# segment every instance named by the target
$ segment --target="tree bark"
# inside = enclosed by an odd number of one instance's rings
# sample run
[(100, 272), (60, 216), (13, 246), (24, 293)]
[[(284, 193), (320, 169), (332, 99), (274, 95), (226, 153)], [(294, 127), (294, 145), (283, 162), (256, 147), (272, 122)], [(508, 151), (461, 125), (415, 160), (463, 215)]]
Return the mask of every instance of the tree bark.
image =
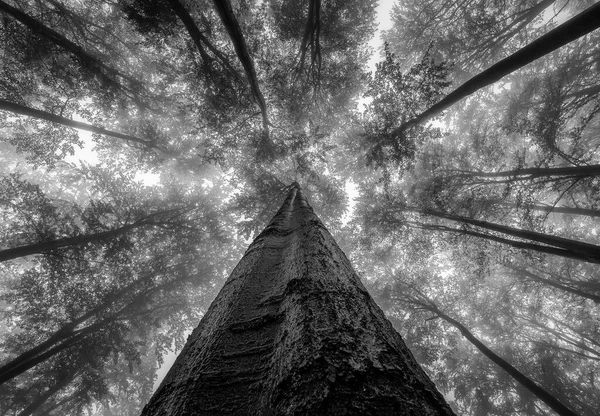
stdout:
[(582, 290), (571, 287), (562, 283), (557, 282), (551, 279), (546, 278), (537, 275), (519, 267), (514, 266), (510, 264), (506, 264), (503, 266), (513, 271), (514, 274), (524, 279), (528, 279), (536, 281), (553, 287), (563, 291), (568, 292), (581, 297), (586, 298), (591, 300), (597, 304), (600, 304), (600, 296), (589, 293)]
[(210, 43), (208, 39), (204, 36), (183, 4), (178, 0), (168, 0), (170, 6), (173, 11), (185, 26), (187, 31), (197, 48), (205, 64), (210, 63), (210, 58), (203, 46), (205, 46), (219, 59), (223, 66), (229, 70), (234, 76), (240, 80), (243, 80), (241, 76), (229, 62), (226, 56), (224, 55)]
[(600, 211), (598, 210), (584, 208), (559, 206), (535, 204), (524, 204), (520, 206), (514, 202), (507, 202), (506, 200), (498, 199), (493, 199), (482, 202), (513, 208), (515, 209), (520, 208), (527, 210), (537, 211), (549, 213), (554, 213), (572, 215), (594, 217), (600, 217)]
[(515, 177), (521, 180), (528, 180), (541, 177), (567, 176), (572, 177), (585, 177), (600, 176), (600, 165), (588, 165), (586, 166), (578, 166), (556, 167), (543, 168), (541, 167), (516, 169), (496, 172), (480, 172), (474, 171), (462, 172), (452, 176), (462, 178), (472, 177), (485, 178), (510, 177)]
[(496, 354), (486, 346), (478, 339), (464, 326), (460, 323), (442, 312), (435, 305), (431, 305), (428, 309), (441, 318), (452, 325), (461, 332), (461, 334), (488, 358), (509, 374), (513, 379), (521, 384), (558, 414), (561, 416), (579, 416), (575, 412), (555, 398), (552, 394), (536, 384), (536, 383), (505, 360)]
[(451, 410), (363, 286), (347, 259), (311, 208), (298, 185), (293, 184), (284, 204), (263, 232), (256, 237), (212, 304), (160, 386), (141, 414), (147, 416), (202, 414), (257, 415), (321, 415), (344, 414), (377, 415), (452, 415)]
[(423, 224), (417, 223), (416, 226), (423, 229), (434, 231), (449, 232), (464, 235), (468, 235), (511, 246), (519, 249), (532, 250), (537, 252), (559, 256), (575, 260), (596, 263), (600, 263), (600, 260), (566, 249), (516, 240), (501, 237), (494, 235), (466, 229), (460, 229), (439, 225)]
[(115, 75), (126, 80), (132, 84), (137, 86), (142, 84), (140, 82), (132, 78), (105, 64), (99, 59), (85, 51), (82, 47), (69, 40), (64, 36), (40, 22), (36, 19), (0, 0), (0, 10), (8, 14), (25, 26), (35, 34), (49, 40), (60, 47), (74, 55), (78, 58), (83, 66), (91, 67), (95, 67), (99, 74), (116, 84), (116, 81), (109, 78), (106, 74), (102, 73), (102, 69), (108, 74)]
[[(6, 382), (78, 343), (88, 336), (119, 320), (134, 320), (137, 309), (144, 305), (143, 301), (159, 290), (167, 288), (178, 281), (178, 279), (145, 289), (126, 301), (127, 303), (111, 314), (94, 322), (83, 328), (76, 329), (76, 327), (94, 316), (99, 314), (112, 306), (138, 284), (144, 282), (139, 280), (131, 283), (82, 316), (65, 325), (46, 340), (34, 347), (22, 353), (17, 357), (0, 367), (0, 385)], [(144, 310), (143, 315), (149, 312)]]
[(136, 137), (117, 132), (112, 131), (86, 123), (73, 120), (41, 110), (35, 109), (8, 101), (0, 99), (0, 110), (8, 111), (10, 112), (40, 119), (82, 130), (117, 138), (143, 145), (145, 147), (151, 148), (159, 150), (157, 146), (150, 142)]
[(33, 414), (52, 396), (65, 387), (73, 381), (77, 373), (74, 373), (69, 376), (65, 377), (57, 382), (49, 388), (43, 393), (33, 401), (24, 409), (17, 416), (29, 416)]
[(266, 102), (260, 88), (254, 65), (239, 24), (236, 18), (229, 0), (213, 0), (213, 2), (222, 22), (226, 29), (233, 44), (237, 55), (244, 69), (250, 85), (252, 93), (262, 114), (263, 132), (268, 140), (269, 134), (269, 120)]
[(515, 228), (503, 225), (456, 215), (430, 210), (418, 211), (426, 215), (430, 215), (447, 219), (453, 221), (472, 225), (504, 234), (548, 245), (572, 252), (591, 262), (600, 263), (600, 246), (565, 238), (538, 232)]
[(29, 244), (17, 247), (0, 250), (0, 262), (35, 254), (47, 252), (55, 250), (59, 248), (78, 245), (83, 245), (87, 243), (115, 237), (125, 234), (134, 229), (146, 226), (154, 226), (169, 223), (154, 219), (166, 214), (182, 211), (177, 208), (153, 213), (133, 222), (114, 229), (96, 233), (78, 235), (71, 237), (66, 237), (52, 240)]
[(52, 251), (60, 248), (77, 245), (81, 245), (107, 238), (112, 238), (124, 234), (132, 229), (145, 225), (143, 224), (130, 224), (119, 228), (92, 234), (87, 234), (41, 242), (17, 247), (0, 250), (0, 262), (35, 254)]
[[(56, 331), (45, 340), (23, 352), (0, 367), (0, 376), (15, 368), (22, 366), (30, 360), (41, 354), (57, 344), (62, 342), (75, 335), (81, 331), (81, 329), (77, 331), (75, 329), (87, 320), (105, 311), (134, 289), (138, 285), (144, 282), (144, 280), (136, 280), (117, 291), (106, 297), (104, 301), (79, 317), (74, 319), (67, 323), (63, 324), (61, 328)], [(147, 295), (149, 291), (145, 291), (142, 295)]]
[(403, 124), (393, 132), (394, 136), (402, 134), (405, 130), (415, 125), (420, 124), (432, 118), (457, 102), (467, 97), (477, 91), (494, 83), (509, 74), (519, 69), (553, 51), (591, 32), (600, 27), (600, 2), (593, 5), (586, 10), (532, 42), (508, 57), (498, 62), (467, 81), (438, 102), (417, 116)]

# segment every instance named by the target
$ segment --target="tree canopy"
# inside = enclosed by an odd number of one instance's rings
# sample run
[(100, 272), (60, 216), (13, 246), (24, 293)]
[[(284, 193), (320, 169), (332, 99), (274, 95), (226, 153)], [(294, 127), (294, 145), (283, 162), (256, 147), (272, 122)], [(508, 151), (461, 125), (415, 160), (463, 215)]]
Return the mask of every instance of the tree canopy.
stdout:
[[(179, 351), (248, 244), (274, 215), (289, 184), (297, 182), (415, 356), (457, 413), (468, 415), (546, 415), (551, 409), (561, 414), (595, 415), (600, 407), (600, 274), (600, 88), (599, 84), (600, 4), (593, 0), (396, 0), (392, 3), (351, 0), (264, 1), (190, 0), (1, 0), (0, 5), (0, 396), (0, 415), (138, 415), (168, 365), (163, 359)], [(388, 14), (392, 21), (387, 29), (378, 25)]]

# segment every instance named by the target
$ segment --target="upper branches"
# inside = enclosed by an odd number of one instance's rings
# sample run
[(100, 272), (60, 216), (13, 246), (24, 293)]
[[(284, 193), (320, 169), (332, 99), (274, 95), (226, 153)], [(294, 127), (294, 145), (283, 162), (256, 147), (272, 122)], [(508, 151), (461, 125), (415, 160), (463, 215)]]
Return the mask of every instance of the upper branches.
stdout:
[(269, 120), (266, 102), (260, 88), (253, 61), (249, 51), (243, 34), (241, 28), (233, 11), (231, 4), (228, 0), (212, 0), (223, 24), (227, 30), (235, 49), (237, 55), (244, 68), (247, 77), (255, 100), (261, 111), (263, 126), (263, 133), (265, 138), (269, 139)]

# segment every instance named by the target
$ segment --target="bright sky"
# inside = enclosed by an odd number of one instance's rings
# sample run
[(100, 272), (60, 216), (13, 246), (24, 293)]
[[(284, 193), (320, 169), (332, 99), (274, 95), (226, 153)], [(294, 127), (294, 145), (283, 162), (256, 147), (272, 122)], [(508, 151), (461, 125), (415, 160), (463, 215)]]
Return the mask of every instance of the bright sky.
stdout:
[(373, 39), (368, 44), (373, 48), (374, 52), (368, 64), (369, 70), (374, 72), (375, 68), (375, 64), (380, 60), (379, 51), (383, 44), (380, 34), (380, 32), (391, 28), (392, 21), (390, 15), (394, 0), (380, 0), (377, 9), (377, 18), (378, 26), (377, 31)]

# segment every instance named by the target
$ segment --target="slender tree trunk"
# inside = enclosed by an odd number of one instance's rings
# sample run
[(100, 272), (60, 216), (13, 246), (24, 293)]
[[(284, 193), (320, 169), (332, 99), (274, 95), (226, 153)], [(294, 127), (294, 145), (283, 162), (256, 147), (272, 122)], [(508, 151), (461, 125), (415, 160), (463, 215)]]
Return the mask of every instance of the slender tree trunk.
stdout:
[(254, 65), (247, 46), (240, 26), (236, 18), (229, 0), (213, 0), (213, 2), (222, 22), (226, 29), (233, 44), (237, 55), (244, 69), (250, 85), (252, 93), (262, 114), (263, 130), (264, 135), (268, 140), (269, 134), (269, 120), (266, 102), (260, 88)]
[(449, 415), (453, 413), (363, 286), (347, 259), (310, 207), (299, 186), (294, 183), (284, 204), (264, 231), (254, 240), (191, 336), (183, 350), (142, 414), (148, 416), (202, 414), (258, 415), (325, 415), (348, 414), (373, 415)]
[[(32, 359), (58, 344), (79, 333), (81, 330), (75, 331), (76, 327), (95, 316), (101, 313), (112, 306), (128, 293), (132, 291), (135, 286), (145, 281), (143, 280), (136, 280), (117, 291), (109, 296), (100, 304), (79, 317), (65, 324), (44, 341), (29, 349), (23, 352), (13, 359), (9, 361), (0, 367), (0, 378), (4, 374), (13, 369), (22, 366)], [(147, 295), (147, 290), (143, 295)]]
[(307, 20), (305, 27), (304, 35), (301, 44), (300, 49), (299, 70), (302, 71), (304, 66), (307, 52), (310, 46), (311, 50), (311, 68), (317, 67), (317, 76), (320, 76), (321, 62), (320, 27), (321, 28), (320, 16), (321, 4), (321, 0), (309, 0), (309, 6)]
[(143, 222), (138, 224), (131, 224), (115, 229), (97, 233), (80, 235), (76, 236), (41, 242), (2, 250), (0, 250), (0, 262), (35, 254), (47, 252), (68, 246), (83, 245), (87, 243), (101, 240), (107, 238), (113, 238), (126, 233), (134, 228), (144, 226)]
[(59, 248), (78, 245), (83, 245), (87, 243), (117, 237), (137, 228), (147, 226), (156, 226), (169, 223), (169, 219), (161, 221), (160, 216), (164, 215), (182, 213), (181, 209), (175, 208), (150, 214), (133, 222), (114, 229), (96, 233), (86, 234), (35, 243), (17, 247), (0, 250), (0, 262), (39, 253), (48, 252)]
[(222, 65), (226, 68), (238, 79), (243, 81), (242, 77), (230, 63), (226, 56), (216, 49), (202, 33), (185, 7), (179, 0), (168, 0), (170, 6), (173, 11), (185, 26), (187, 31), (197, 48), (205, 64), (208, 65), (211, 59), (205, 50), (204, 46), (206, 46), (220, 61)]
[(464, 235), (468, 235), (507, 245), (520, 249), (532, 250), (537, 252), (559, 256), (580, 261), (595, 263), (600, 263), (600, 260), (591, 258), (588, 256), (566, 249), (516, 240), (501, 237), (494, 235), (466, 229), (461, 229), (437, 225), (423, 224), (417, 223), (416, 226), (422, 229), (433, 231), (449, 232)]
[[(84, 67), (95, 67), (97, 72), (102, 76), (121, 87), (116, 81), (107, 76), (107, 74), (118, 76), (126, 80), (133, 85), (140, 86), (140, 82), (104, 64), (101, 60), (87, 52), (81, 47), (54, 30), (46, 26), (36, 19), (28, 15), (22, 11), (0, 0), (0, 11), (4, 12), (11, 16), (37, 35), (49, 40), (77, 57)], [(102, 73), (103, 69), (106, 73)]]
[(510, 227), (485, 221), (472, 219), (471, 218), (430, 210), (418, 211), (426, 215), (430, 215), (461, 223), (473, 225), (479, 227), (504, 234), (548, 245), (572, 252), (591, 262), (600, 263), (600, 246), (595, 245), (579, 241), (551, 235), (543, 233)]
[(17, 416), (29, 416), (33, 414), (51, 397), (63, 388), (72, 382), (76, 375), (76, 373), (71, 375), (63, 378), (50, 387), (33, 401), (24, 409)]
[(394, 136), (401, 134), (410, 127), (424, 122), (432, 118), (457, 102), (467, 97), (476, 91), (492, 84), (509, 74), (519, 69), (553, 51), (591, 32), (600, 27), (600, 2), (593, 5), (586, 10), (522, 48), (517, 52), (502, 60), (465, 82), (441, 100), (414, 118), (403, 124), (394, 132)]
[(65, 325), (51, 336), (47, 340), (24, 352), (17, 357), (0, 367), (0, 385), (12, 379), (61, 352), (84, 340), (88, 336), (117, 321), (131, 321), (157, 311), (163, 307), (170, 307), (175, 304), (155, 305), (150, 309), (141, 309), (150, 299), (152, 295), (161, 290), (171, 290), (173, 285), (177, 285), (190, 277), (185, 275), (179, 278), (148, 288), (128, 299), (118, 307), (116, 311), (103, 318), (99, 317), (97, 321), (77, 330), (76, 327), (92, 317), (101, 313), (112, 306), (133, 288), (145, 280), (139, 280), (131, 283), (111, 296), (98, 306), (79, 318)]
[(1, 367), (0, 368), (0, 377), (13, 369), (21, 366), (38, 355), (60, 342), (64, 341), (73, 335), (73, 330), (75, 327), (75, 323), (70, 323), (65, 325), (46, 340), (24, 352)]
[[(600, 211), (598, 210), (574, 207), (570, 207), (536, 204), (523, 204), (520, 208), (536, 211), (550, 213), (594, 217), (600, 217)], [(519, 208), (516, 202), (510, 202), (500, 199), (492, 199), (482, 202), (513, 208)]]
[(56, 342), (55, 344), (58, 344), (28, 359), (23, 361), (0, 374), (0, 385), (12, 379), (63, 351), (74, 346), (86, 337), (106, 325), (108, 320), (104, 320), (78, 331), (67, 337), (60, 343)]
[(40, 119), (82, 130), (117, 138), (143, 145), (145, 147), (151, 148), (159, 150), (153, 143), (136, 137), (121, 133), (108, 130), (104, 128), (81, 122), (70, 119), (41, 110), (35, 109), (8, 101), (0, 99), (0, 110), (7, 111)]
[(575, 412), (555, 398), (553, 394), (547, 391), (538, 385), (536, 383), (505, 360), (496, 354), (486, 346), (478, 339), (464, 326), (459, 322), (445, 314), (433, 305), (429, 305), (428, 309), (439, 317), (452, 325), (461, 332), (461, 334), (488, 358), (504, 370), (516, 381), (522, 385), (559, 415), (562, 416), (579, 416)]
[(506, 264), (503, 266), (513, 271), (515, 275), (519, 276), (524, 279), (528, 279), (536, 281), (553, 287), (563, 291), (568, 292), (581, 297), (586, 298), (591, 300), (597, 304), (600, 304), (600, 296), (589, 293), (566, 285), (537, 275), (526, 270), (509, 264)]
[(541, 177), (553, 177), (558, 176), (581, 177), (600, 176), (600, 165), (588, 165), (586, 166), (569, 166), (565, 167), (533, 168), (527, 168), (493, 172), (482, 172), (472, 171), (462, 172), (452, 176), (454, 176), (461, 178), (473, 177), (484, 178), (509, 177), (525, 177), (519, 180), (528, 180)]

